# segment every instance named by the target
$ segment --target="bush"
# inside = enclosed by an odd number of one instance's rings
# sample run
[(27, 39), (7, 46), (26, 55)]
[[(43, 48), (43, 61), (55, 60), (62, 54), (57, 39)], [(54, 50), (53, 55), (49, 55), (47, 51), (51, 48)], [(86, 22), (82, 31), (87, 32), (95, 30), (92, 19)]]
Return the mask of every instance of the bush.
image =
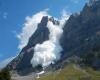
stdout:
[(5, 69), (3, 69), (0, 73), (0, 80), (11, 80), (11, 76), (9, 70)]

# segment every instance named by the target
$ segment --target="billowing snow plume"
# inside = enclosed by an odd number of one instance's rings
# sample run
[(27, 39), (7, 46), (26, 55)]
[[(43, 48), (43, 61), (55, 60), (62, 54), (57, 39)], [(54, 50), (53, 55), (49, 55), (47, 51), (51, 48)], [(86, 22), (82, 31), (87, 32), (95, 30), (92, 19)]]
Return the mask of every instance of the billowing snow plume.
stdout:
[(42, 66), (46, 66), (49, 65), (49, 64), (54, 62), (54, 60), (59, 60), (60, 58), (60, 53), (62, 50), (61, 45), (60, 47), (59, 40), (60, 36), (62, 33), (63, 32), (61, 28), (58, 26), (53, 25), (53, 23), (49, 21), (47, 25), (47, 28), (48, 26), (50, 33), (49, 38), (50, 39), (46, 41), (41, 44), (37, 44), (34, 49), (34, 55), (31, 61), (31, 64), (32, 62), (33, 66), (37, 66), (38, 64), (42, 64)]
[(40, 64), (43, 66), (41, 67), (44, 67), (50, 65), (50, 64), (55, 62), (56, 61), (60, 59), (62, 48), (59, 43), (59, 40), (63, 32), (63, 30), (62, 30), (65, 20), (68, 19), (68, 15), (66, 19), (65, 17), (65, 12), (64, 15), (64, 19), (63, 17), (60, 21), (60, 25), (55, 25), (50, 21), (49, 20), (47, 26), (50, 32), (49, 36), (49, 40), (45, 41), (41, 44), (37, 44), (34, 48), (34, 53), (33, 57), (31, 61), (31, 63), (33, 66), (34, 67)]
[(47, 16), (47, 10), (43, 10), (45, 11), (42, 11), (36, 14), (31, 17), (27, 16), (26, 19), (26, 23), (25, 21), (24, 26), (21, 33), (17, 35), (17, 36), (20, 41), (20, 46), (19, 44), (18, 48), (21, 49), (27, 45), (28, 41), (31, 36), (35, 31), (37, 28), (38, 22), (39, 24), (43, 16)]
[[(39, 64), (41, 64), (44, 68), (44, 66), (48, 66), (49, 64), (53, 63), (58, 60), (60, 59), (62, 48), (59, 43), (59, 40), (63, 32), (62, 28), (64, 24), (65, 20), (66, 20), (70, 17), (69, 16), (66, 12), (65, 10), (62, 11), (63, 17), (62, 15), (61, 19), (59, 19), (60, 24), (59, 25), (55, 25), (50, 21), (49, 20), (47, 26), (50, 32), (49, 36), (49, 40), (45, 41), (41, 44), (36, 44), (36, 46), (34, 48), (34, 53), (33, 57), (31, 61), (31, 63), (33, 66), (34, 67), (38, 65)], [(47, 10), (43, 10), (45, 11), (42, 11), (36, 14), (31, 17), (26, 17), (26, 23), (25, 21), (24, 26), (21, 33), (18, 35), (16, 36), (18, 37), (20, 41), (20, 46), (19, 44), (18, 48), (21, 49), (25, 46), (27, 45), (29, 39), (36, 30), (38, 26), (38, 23), (40, 23), (43, 16), (49, 16), (50, 18), (50, 15), (48, 15)]]

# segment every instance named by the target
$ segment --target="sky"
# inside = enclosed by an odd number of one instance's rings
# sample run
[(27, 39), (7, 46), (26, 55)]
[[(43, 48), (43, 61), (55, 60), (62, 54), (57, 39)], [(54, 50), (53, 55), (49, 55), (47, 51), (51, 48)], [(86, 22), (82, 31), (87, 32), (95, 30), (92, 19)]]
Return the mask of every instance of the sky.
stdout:
[(60, 15), (61, 17), (61, 13), (63, 10), (71, 14), (81, 11), (86, 2), (88, 2), (88, 0), (0, 0), (0, 62), (5, 60), (6, 59), (10, 59), (8, 58), (13, 57), (20, 52), (20, 49), (18, 47), (20, 44), (20, 42), (18, 38), (17, 39), (17, 34), (20, 34), (22, 30), (23, 26), (23, 25), (25, 22), (25, 20), (27, 16), (31, 16), (41, 11), (46, 10), (48, 9), (48, 13), (53, 16), (59, 18)]

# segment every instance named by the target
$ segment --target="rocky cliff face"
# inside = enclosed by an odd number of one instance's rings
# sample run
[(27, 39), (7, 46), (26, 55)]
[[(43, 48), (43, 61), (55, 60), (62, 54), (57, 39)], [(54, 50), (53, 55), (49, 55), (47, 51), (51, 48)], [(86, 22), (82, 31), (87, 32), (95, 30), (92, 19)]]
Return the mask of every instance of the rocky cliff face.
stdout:
[[(93, 51), (93, 49), (97, 49), (99, 48), (100, 50), (100, 0), (90, 0), (90, 3), (87, 3), (83, 9), (80, 13), (81, 14), (75, 14), (71, 15), (69, 19), (66, 23), (63, 29), (63, 34), (61, 38), (61, 44), (63, 48), (64, 52), (63, 50), (63, 55), (62, 60), (67, 59), (67, 57), (70, 57), (74, 55), (75, 56), (81, 57), (81, 58), (85, 59), (86, 64), (87, 64), (96, 69), (100, 69), (99, 66), (100, 68), (100, 62), (99, 51), (97, 52)], [(85, 61), (81, 62), (83, 64), (84, 62)], [(87, 58), (83, 58), (84, 56)], [(94, 55), (98, 54), (97, 55), (97, 56)]]
[(82, 11), (81, 10), (80, 14), (77, 14), (71, 15), (69, 19), (66, 23), (63, 29), (63, 33), (64, 32), (61, 39), (61, 44), (63, 48), (64, 52), (64, 57), (66, 56), (70, 56), (74, 54), (75, 55), (79, 55), (83, 53), (84, 53), (84, 54), (88, 52), (92, 49), (96, 47), (100, 47), (100, 41), (99, 43), (100, 39), (100, 2), (99, 0), (97, 1), (93, 1), (91, 6), (88, 4), (86, 4)]

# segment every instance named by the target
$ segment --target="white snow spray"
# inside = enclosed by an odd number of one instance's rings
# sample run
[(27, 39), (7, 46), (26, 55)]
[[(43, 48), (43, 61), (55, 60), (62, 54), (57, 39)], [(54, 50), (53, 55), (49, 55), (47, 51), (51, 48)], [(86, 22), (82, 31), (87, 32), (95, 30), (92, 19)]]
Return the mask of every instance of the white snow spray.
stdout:
[(50, 65), (50, 64), (55, 62), (55, 61), (59, 60), (61, 55), (61, 51), (63, 50), (59, 43), (60, 38), (63, 32), (62, 28), (63, 28), (64, 21), (61, 21), (60, 25), (55, 25), (50, 21), (49, 20), (47, 26), (48, 28), (50, 33), (49, 36), (49, 40), (45, 41), (41, 44), (36, 44), (36, 46), (34, 48), (34, 55), (31, 61), (32, 66), (34, 67), (40, 64), (43, 66), (41, 67), (44, 67)]

